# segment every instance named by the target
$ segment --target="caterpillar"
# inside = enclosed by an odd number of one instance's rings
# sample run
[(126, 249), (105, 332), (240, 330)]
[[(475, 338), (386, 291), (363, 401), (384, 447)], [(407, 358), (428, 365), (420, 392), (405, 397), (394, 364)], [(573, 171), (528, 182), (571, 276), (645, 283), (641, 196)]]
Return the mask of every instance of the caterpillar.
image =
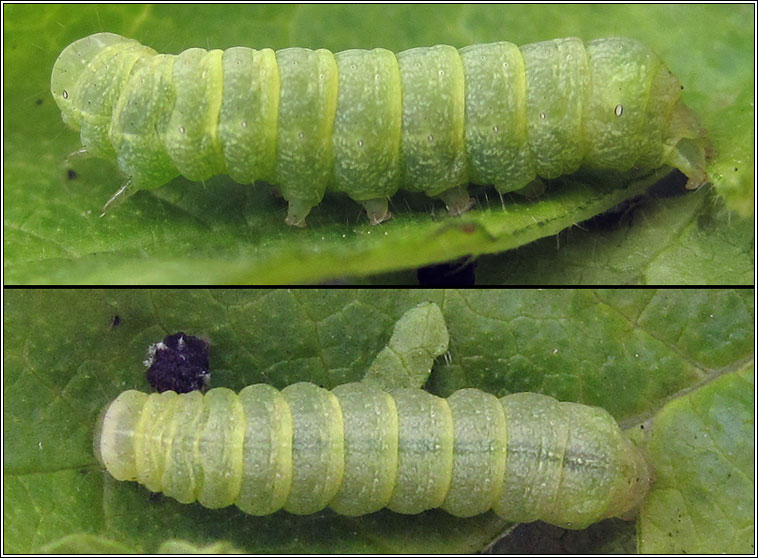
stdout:
[(98, 460), (116, 480), (134, 481), (186, 504), (196, 501), (210, 509), (234, 505), (248, 514), (267, 515), (282, 509), (294, 514), (311, 514), (328, 507), (340, 514), (358, 516), (386, 508), (398, 513), (413, 514), (440, 507), (455, 516), (468, 517), (492, 510), (507, 520), (526, 522), (538, 519), (567, 528), (579, 529), (604, 518), (625, 515), (643, 499), (651, 479), (644, 455), (625, 437), (610, 414), (600, 408), (562, 401), (536, 393), (516, 393), (501, 398), (473, 388), (461, 389), (445, 399), (416, 388), (383, 389), (371, 382), (348, 383), (329, 390), (302, 381), (280, 391), (267, 384), (248, 385), (238, 394), (226, 387), (180, 394), (170, 391), (148, 394), (133, 390), (125, 391), (103, 410), (93, 445)]
[(500, 193), (524, 189), (539, 178), (553, 179), (582, 169), (633, 173), (671, 165), (688, 176), (687, 188), (695, 188), (706, 182), (705, 157), (711, 148), (695, 115), (682, 101), (680, 83), (650, 49), (633, 39), (611, 38), (583, 42), (574, 37), (518, 46), (507, 42), (474, 45), (459, 49), (444, 45), (416, 48), (395, 54), (385, 49), (330, 51), (289, 48), (276, 51), (236, 47), (221, 51), (192, 48), (177, 55), (162, 55), (136, 41), (111, 33), (99, 33), (77, 40), (62, 51), (52, 70), (51, 91), (66, 124), (81, 134), (82, 152), (115, 161), (128, 179), (103, 208), (113, 206), (137, 191), (156, 188), (180, 175), (197, 182), (221, 173), (244, 185), (260, 179), (278, 186), (288, 203), (286, 223), (302, 227), (311, 208), (320, 203), (327, 189), (343, 193), (364, 206), (372, 225), (389, 219), (388, 201), (400, 188), (443, 200), (451, 214), (457, 215), (472, 207), (466, 184), (492, 185)]

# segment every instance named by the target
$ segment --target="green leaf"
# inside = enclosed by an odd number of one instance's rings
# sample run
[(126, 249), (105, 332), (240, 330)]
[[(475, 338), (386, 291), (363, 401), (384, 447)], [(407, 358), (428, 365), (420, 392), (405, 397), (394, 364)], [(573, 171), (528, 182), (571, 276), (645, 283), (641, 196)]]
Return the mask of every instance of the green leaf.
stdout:
[[(4, 5), (5, 104), (4, 153), (4, 265), (6, 282), (18, 284), (129, 284), (306, 283), (337, 279), (370, 283), (414, 283), (416, 268), (461, 257), (488, 254), (479, 269), (483, 281), (497, 283), (706, 283), (751, 284), (754, 240), (751, 215), (753, 194), (753, 32), (751, 6), (687, 5), (558, 5), (554, 6), (422, 5), (99, 5)], [(610, 176), (604, 184), (590, 184), (576, 177), (558, 180), (537, 200), (507, 195), (501, 200), (492, 188), (476, 189), (477, 208), (459, 218), (448, 217), (439, 201), (402, 193), (392, 199), (393, 221), (372, 228), (355, 202), (332, 194), (314, 210), (306, 230), (294, 230), (284, 224), (285, 204), (264, 186), (240, 185), (221, 175), (203, 185), (179, 178), (156, 190), (139, 192), (121, 207), (99, 220), (100, 208), (125, 179), (111, 161), (75, 161), (68, 170), (64, 157), (80, 146), (78, 135), (64, 127), (49, 91), (50, 71), (59, 52), (73, 40), (104, 30), (135, 38), (161, 52), (176, 53), (188, 47), (223, 48), (241, 45), (257, 48), (299, 46), (334, 50), (381, 47), (397, 51), (440, 42), (456, 46), (504, 40), (522, 44), (575, 34), (585, 40), (619, 35), (637, 38), (658, 52), (685, 85), (685, 97), (711, 133), (716, 153), (709, 166), (714, 188), (687, 194), (675, 173), (668, 189), (652, 191), (621, 211), (572, 229), (576, 225), (643, 193), (663, 172), (633, 184)], [(728, 205), (714, 208), (723, 193)]]
[(711, 554), (715, 553), (754, 554), (755, 487), (754, 482), (754, 458), (755, 364), (752, 360), (735, 372), (723, 376), (687, 395), (668, 403), (653, 419), (649, 450), (656, 477), (652, 491), (643, 506), (640, 525), (640, 547), (643, 552), (653, 554)]
[[(116, 481), (99, 467), (91, 449), (94, 427), (101, 409), (125, 389), (149, 390), (142, 361), (149, 345), (179, 330), (210, 339), (211, 385), (238, 389), (260, 381), (279, 387), (305, 380), (329, 387), (360, 379), (391, 337), (398, 318), (421, 302), (436, 302), (443, 312), (450, 336), (449, 357), (437, 359), (427, 389), (443, 397), (462, 387), (475, 387), (500, 396), (519, 391), (537, 391), (565, 400), (603, 406), (628, 428), (707, 380), (719, 377), (754, 357), (754, 313), (752, 290), (353, 290), (7, 290), (4, 302), (3, 446), (4, 452), (4, 549), (5, 553), (72, 552), (106, 552), (109, 544), (138, 553), (155, 552), (169, 540), (177, 539), (202, 548), (222, 543), (249, 553), (455, 553), (481, 550), (511, 526), (492, 513), (462, 520), (437, 509), (411, 517), (384, 511), (358, 518), (338, 516), (329, 510), (305, 517), (281, 512), (265, 517), (251, 517), (232, 507), (213, 511), (153, 494), (134, 483)], [(560, 535), (566, 545), (586, 552), (628, 547), (630, 522), (601, 522), (586, 532)], [(499, 542), (507, 548), (522, 549), (524, 541), (512, 532)], [(701, 512), (716, 513), (704, 502)]]
[(715, 145), (730, 156), (714, 158), (708, 168), (709, 175), (717, 186), (719, 194), (725, 198), (728, 206), (744, 216), (752, 216), (754, 211), (754, 153), (752, 145), (754, 140), (754, 88), (747, 86), (740, 91), (733, 103), (726, 105), (717, 115), (717, 121), (711, 129), (711, 133)]
[(702, 189), (685, 198), (661, 198), (652, 203), (622, 205), (616, 213), (599, 217), (562, 232), (555, 238), (546, 238), (504, 254), (482, 257), (477, 263), (477, 280), (480, 284), (549, 285), (572, 284), (639, 284), (662, 285), (752, 284), (754, 272), (753, 250), (755, 234), (754, 220), (738, 218), (726, 208), (723, 200), (715, 196), (712, 190)]

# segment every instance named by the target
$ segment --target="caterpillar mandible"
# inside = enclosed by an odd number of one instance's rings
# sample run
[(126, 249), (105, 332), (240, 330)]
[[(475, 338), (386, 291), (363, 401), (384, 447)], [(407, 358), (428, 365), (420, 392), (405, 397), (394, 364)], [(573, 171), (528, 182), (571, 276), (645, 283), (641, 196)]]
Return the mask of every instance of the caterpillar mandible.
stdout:
[(371, 382), (346, 383), (330, 391), (304, 381), (279, 390), (267, 384), (250, 385), (237, 394), (226, 387), (180, 394), (171, 391), (149, 394), (131, 390), (122, 393), (102, 413), (94, 442), (97, 459), (115, 479), (135, 481), (184, 503), (198, 501), (209, 509), (235, 505), (247, 514), (264, 515), (283, 509), (295, 514), (311, 514), (328, 507), (341, 514), (355, 516), (374, 512), (385, 507), (398, 513), (413, 514), (439, 507), (456, 516), (470, 517), (492, 509), (505, 519), (525, 522), (540, 519), (566, 528), (579, 529), (604, 518), (623, 515), (635, 508), (647, 492), (650, 475), (644, 455), (625, 437), (612, 417), (601, 408), (559, 401), (536, 393), (517, 393), (500, 398), (473, 388), (459, 390), (446, 399), (412, 387), (386, 391)]
[(466, 184), (492, 185), (501, 193), (523, 189), (539, 177), (551, 179), (586, 168), (622, 172), (654, 169), (669, 164), (688, 176), (688, 189), (706, 183), (705, 157), (710, 145), (694, 113), (682, 102), (680, 84), (656, 54), (634, 39), (612, 38), (583, 42), (576, 37), (518, 46), (507, 42), (474, 45), (459, 49), (443, 45), (410, 49), (396, 55), (385, 49), (331, 51), (290, 48), (277, 51), (235, 47), (224, 51), (193, 48), (176, 55), (162, 55), (132, 39), (100, 32), (72, 43), (59, 56), (52, 71), (51, 90), (66, 125), (80, 132), (84, 152), (115, 161), (128, 180), (108, 201), (106, 208), (139, 190), (156, 188), (180, 175), (198, 182), (222, 173), (245, 185), (260, 179), (279, 186), (289, 206), (285, 222), (302, 227), (311, 208), (321, 201), (327, 189), (343, 192), (364, 206), (373, 225), (389, 219), (388, 199), (401, 188), (441, 198), (453, 215), (471, 207)]

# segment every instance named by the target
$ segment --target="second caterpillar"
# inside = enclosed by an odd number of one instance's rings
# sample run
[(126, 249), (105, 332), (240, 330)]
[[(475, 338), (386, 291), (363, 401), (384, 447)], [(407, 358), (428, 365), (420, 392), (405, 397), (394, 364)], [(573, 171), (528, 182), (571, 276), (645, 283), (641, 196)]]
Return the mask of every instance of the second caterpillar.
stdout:
[(439, 507), (458, 517), (470, 517), (492, 509), (504, 519), (527, 522), (539, 519), (568, 528), (579, 529), (607, 517), (626, 515), (645, 497), (651, 477), (643, 453), (625, 437), (610, 414), (599, 408), (563, 402), (536, 393), (518, 393), (499, 398), (477, 389), (462, 389), (445, 399), (416, 388), (383, 389), (367, 381), (341, 385), (330, 391), (309, 383), (295, 383), (280, 391), (265, 383), (248, 386), (238, 394), (223, 387), (206, 392), (147, 394), (132, 390), (124, 392), (104, 410), (95, 436), (95, 452), (101, 464), (118, 480), (133, 480), (184, 503), (198, 501), (209, 509), (235, 505), (247, 513), (264, 516), (282, 509), (297, 514), (311, 514), (330, 506), (335, 512), (353, 516), (375, 512), (385, 507), (398, 513), (413, 514)]

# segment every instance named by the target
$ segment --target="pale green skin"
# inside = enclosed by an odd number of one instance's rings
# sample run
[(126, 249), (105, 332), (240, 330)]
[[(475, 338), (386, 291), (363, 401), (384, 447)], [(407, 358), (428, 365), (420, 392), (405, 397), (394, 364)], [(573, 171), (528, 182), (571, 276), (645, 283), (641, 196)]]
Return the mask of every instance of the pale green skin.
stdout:
[(674, 166), (689, 176), (689, 189), (705, 183), (705, 152), (709, 145), (696, 118), (681, 100), (681, 85), (653, 52), (636, 40), (617, 38), (595, 40), (585, 44), (575, 37), (521, 46), (506, 42), (468, 46), (459, 50), (443, 45), (394, 53), (383, 49), (332, 52), (299, 48), (255, 50), (243, 47), (209, 51), (193, 48), (176, 55), (161, 55), (135, 41), (109, 33), (100, 33), (75, 41), (61, 53), (52, 71), (51, 90), (67, 125), (80, 132), (85, 151), (96, 156), (114, 159), (129, 179), (108, 203), (114, 203), (141, 189), (157, 188), (179, 175), (198, 182), (225, 173), (241, 184), (262, 180), (279, 186), (289, 205), (287, 223), (302, 226), (311, 208), (320, 202), (327, 189), (344, 192), (365, 207), (374, 225), (388, 218), (387, 201), (400, 188), (442, 198), (453, 215), (467, 210), (471, 204), (465, 184), (492, 184), (500, 193), (523, 189), (538, 177), (551, 179), (583, 169), (625, 172)]
[[(499, 398), (477, 389), (462, 389), (444, 399), (412, 386), (382, 390), (376, 375), (361, 382), (341, 385), (330, 391), (309, 383), (296, 383), (280, 391), (266, 384), (250, 385), (237, 394), (225, 387), (179, 395), (173, 392), (147, 394), (132, 390), (123, 393), (105, 409), (97, 430), (94, 448), (99, 461), (115, 479), (135, 481), (184, 503), (198, 501), (209, 509), (235, 505), (248, 514), (265, 515), (283, 509), (296, 514), (311, 514), (328, 507), (341, 514), (355, 516), (387, 508), (397, 513), (414, 514), (439, 507), (456, 516), (467, 517), (493, 510), (506, 520), (527, 522), (540, 519), (567, 528), (580, 529), (604, 518), (625, 515), (641, 502), (651, 479), (644, 455), (623, 435), (614, 419), (601, 408), (563, 402), (536, 393), (518, 393)], [(414, 371), (431, 368), (432, 357), (447, 350), (447, 331), (437, 305), (423, 304), (407, 313), (397, 324), (390, 345), (409, 373), (405, 384), (416, 384), (421, 379)], [(382, 358), (375, 372), (390, 362)], [(415, 331), (404, 344), (399, 338)]]

